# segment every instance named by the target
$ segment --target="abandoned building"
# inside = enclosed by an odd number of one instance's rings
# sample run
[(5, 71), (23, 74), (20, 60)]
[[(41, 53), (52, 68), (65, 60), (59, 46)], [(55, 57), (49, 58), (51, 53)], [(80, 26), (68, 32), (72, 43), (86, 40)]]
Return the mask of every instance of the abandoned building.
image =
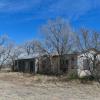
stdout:
[(82, 71), (86, 71), (84, 72), (88, 75), (92, 75), (91, 74), (90, 68), (93, 69), (93, 62), (95, 56), (96, 61), (95, 59), (96, 63), (95, 61), (96, 67), (96, 71), (97, 69), (96, 73), (97, 72), (99, 76), (100, 74), (100, 51), (97, 50), (93, 48), (92, 48), (88, 50), (83, 53), (80, 53), (77, 58), (77, 71), (78, 75), (80, 75)]
[[(27, 56), (20, 58), (19, 57), (16, 61), (15, 59), (14, 67), (14, 71), (25, 72), (32, 73), (36, 73), (51, 74), (69, 73), (72, 72), (79, 73), (83, 70), (89, 70), (88, 68), (88, 64), (87, 60), (89, 60), (83, 55), (85, 54), (80, 53), (82, 54), (76, 53), (72, 53), (74, 54), (67, 54), (63, 55), (63, 58), (61, 62), (60, 60), (60, 56), (56, 55), (50, 55), (34, 56)], [(98, 56), (98, 60), (100, 61), (100, 53)], [(95, 51), (91, 50), (93, 51), (89, 51), (93, 53)], [(90, 53), (87, 54), (91, 55)]]
[(37, 60), (36, 57), (30, 56), (25, 56), (25, 55), (20, 57), (14, 61), (14, 65), (12, 66), (14, 66), (13, 71), (21, 72), (28, 73), (33, 73), (37, 72), (37, 68), (36, 63)]
[(14, 66), (14, 71), (24, 72), (35, 73), (39, 73), (48, 74), (46, 73), (50, 74), (51, 72), (51, 74), (66, 73), (73, 70), (76, 71), (77, 65), (77, 54), (68, 54), (63, 56), (63, 59), (60, 65), (60, 62), (59, 64), (60, 58), (58, 55), (54, 55), (50, 56), (46, 55), (39, 57), (32, 57), (26, 56), (22, 58), (20, 58), (16, 60), (15, 59)]

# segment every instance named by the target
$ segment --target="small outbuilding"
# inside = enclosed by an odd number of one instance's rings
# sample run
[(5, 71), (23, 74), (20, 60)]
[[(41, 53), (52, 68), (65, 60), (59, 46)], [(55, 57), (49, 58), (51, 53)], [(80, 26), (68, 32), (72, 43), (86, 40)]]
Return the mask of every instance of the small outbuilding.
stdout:
[(30, 56), (26, 55), (28, 56), (23, 56), (22, 58), (22, 56), (15, 60), (14, 62), (14, 66), (13, 71), (21, 72), (28, 73), (36, 73), (37, 71), (37, 67), (36, 63), (37, 61), (37, 57), (35, 56)]

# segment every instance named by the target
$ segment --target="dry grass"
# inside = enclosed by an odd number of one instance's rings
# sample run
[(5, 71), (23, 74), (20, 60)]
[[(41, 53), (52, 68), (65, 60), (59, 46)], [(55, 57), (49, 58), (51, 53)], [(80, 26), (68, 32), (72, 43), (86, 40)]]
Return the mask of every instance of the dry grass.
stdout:
[[(95, 82), (94, 82), (91, 84), (79, 84), (81, 83), (77, 80), (71, 81), (63, 81), (62, 77), (51, 76), (41, 75), (34, 75), (19, 73), (13, 73), (11, 72), (7, 73), (4, 72), (0, 73), (0, 100), (100, 100), (100, 91), (99, 84)], [(66, 79), (64, 76), (64, 80)]]

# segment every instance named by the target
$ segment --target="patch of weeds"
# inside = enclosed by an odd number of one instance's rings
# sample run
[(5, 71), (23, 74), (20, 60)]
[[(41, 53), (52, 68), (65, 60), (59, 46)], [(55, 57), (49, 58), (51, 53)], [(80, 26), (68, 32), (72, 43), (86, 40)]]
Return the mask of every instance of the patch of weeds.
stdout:
[(79, 79), (78, 75), (75, 73), (71, 73), (69, 74), (68, 75), (68, 79), (70, 80)]
[(82, 78), (79, 78), (81, 83), (84, 84), (90, 83), (89, 84), (93, 82), (94, 81), (94, 77), (92, 76), (86, 76)]

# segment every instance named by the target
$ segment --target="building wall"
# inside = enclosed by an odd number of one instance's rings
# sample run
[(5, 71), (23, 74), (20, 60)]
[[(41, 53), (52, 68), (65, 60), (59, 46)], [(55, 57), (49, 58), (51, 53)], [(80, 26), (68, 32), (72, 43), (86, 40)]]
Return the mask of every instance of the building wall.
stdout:
[[(87, 56), (89, 57), (87, 58), (92, 58), (93, 60), (93, 54), (95, 53), (91, 52), (88, 52), (90, 53), (80, 54), (78, 57), (78, 69), (84, 69), (83, 64), (83, 60), (87, 59), (86, 55)], [(100, 53), (97, 57), (97, 58), (100, 62)]]
[(35, 73), (39, 72), (38, 71), (39, 63), (39, 59), (37, 57), (35, 60)]
[[(72, 54), (68, 55), (65, 55), (65, 61), (69, 60), (67, 61), (69, 61), (68, 67), (68, 71), (69, 75), (71, 73), (77, 73), (77, 54)], [(67, 66), (66, 63), (65, 65)]]
[[(90, 74), (89, 67), (94, 65), (92, 65), (92, 62), (90, 62), (90, 65), (87, 65), (87, 68), (84, 68), (84, 61), (89, 59), (86, 58), (88, 57), (88, 58), (92, 58), (93, 61), (93, 54), (95, 54), (95, 51), (91, 51), (83, 54), (80, 54), (78, 57), (78, 74), (79, 74), (83, 71), (88, 70), (88, 71)], [(100, 65), (97, 66), (98, 73), (100, 73), (100, 66), (99, 68)], [(97, 57), (97, 58), (100, 63), (100, 53)], [(87, 57), (86, 57), (86, 56), (87, 56)]]
[(38, 61), (38, 73), (48, 74), (51, 73), (51, 65), (50, 58), (47, 56), (43, 56), (39, 58)]
[[(49, 57), (43, 57), (40, 59), (39, 60), (39, 68), (38, 69), (40, 73), (49, 73), (54, 74), (67, 73), (72, 71), (76, 71), (77, 65), (77, 55), (64, 55), (63, 58), (64, 59), (61, 64), (61, 67), (60, 64), (60, 57), (58, 56), (52, 56), (48, 58)], [(74, 61), (71, 60), (74, 59)], [(69, 61), (68, 62), (68, 63), (65, 62)]]
[(58, 56), (53, 56), (55, 57), (51, 57), (51, 72), (55, 74), (60, 73), (60, 67), (59, 69), (60, 65), (59, 60), (60, 60)]

